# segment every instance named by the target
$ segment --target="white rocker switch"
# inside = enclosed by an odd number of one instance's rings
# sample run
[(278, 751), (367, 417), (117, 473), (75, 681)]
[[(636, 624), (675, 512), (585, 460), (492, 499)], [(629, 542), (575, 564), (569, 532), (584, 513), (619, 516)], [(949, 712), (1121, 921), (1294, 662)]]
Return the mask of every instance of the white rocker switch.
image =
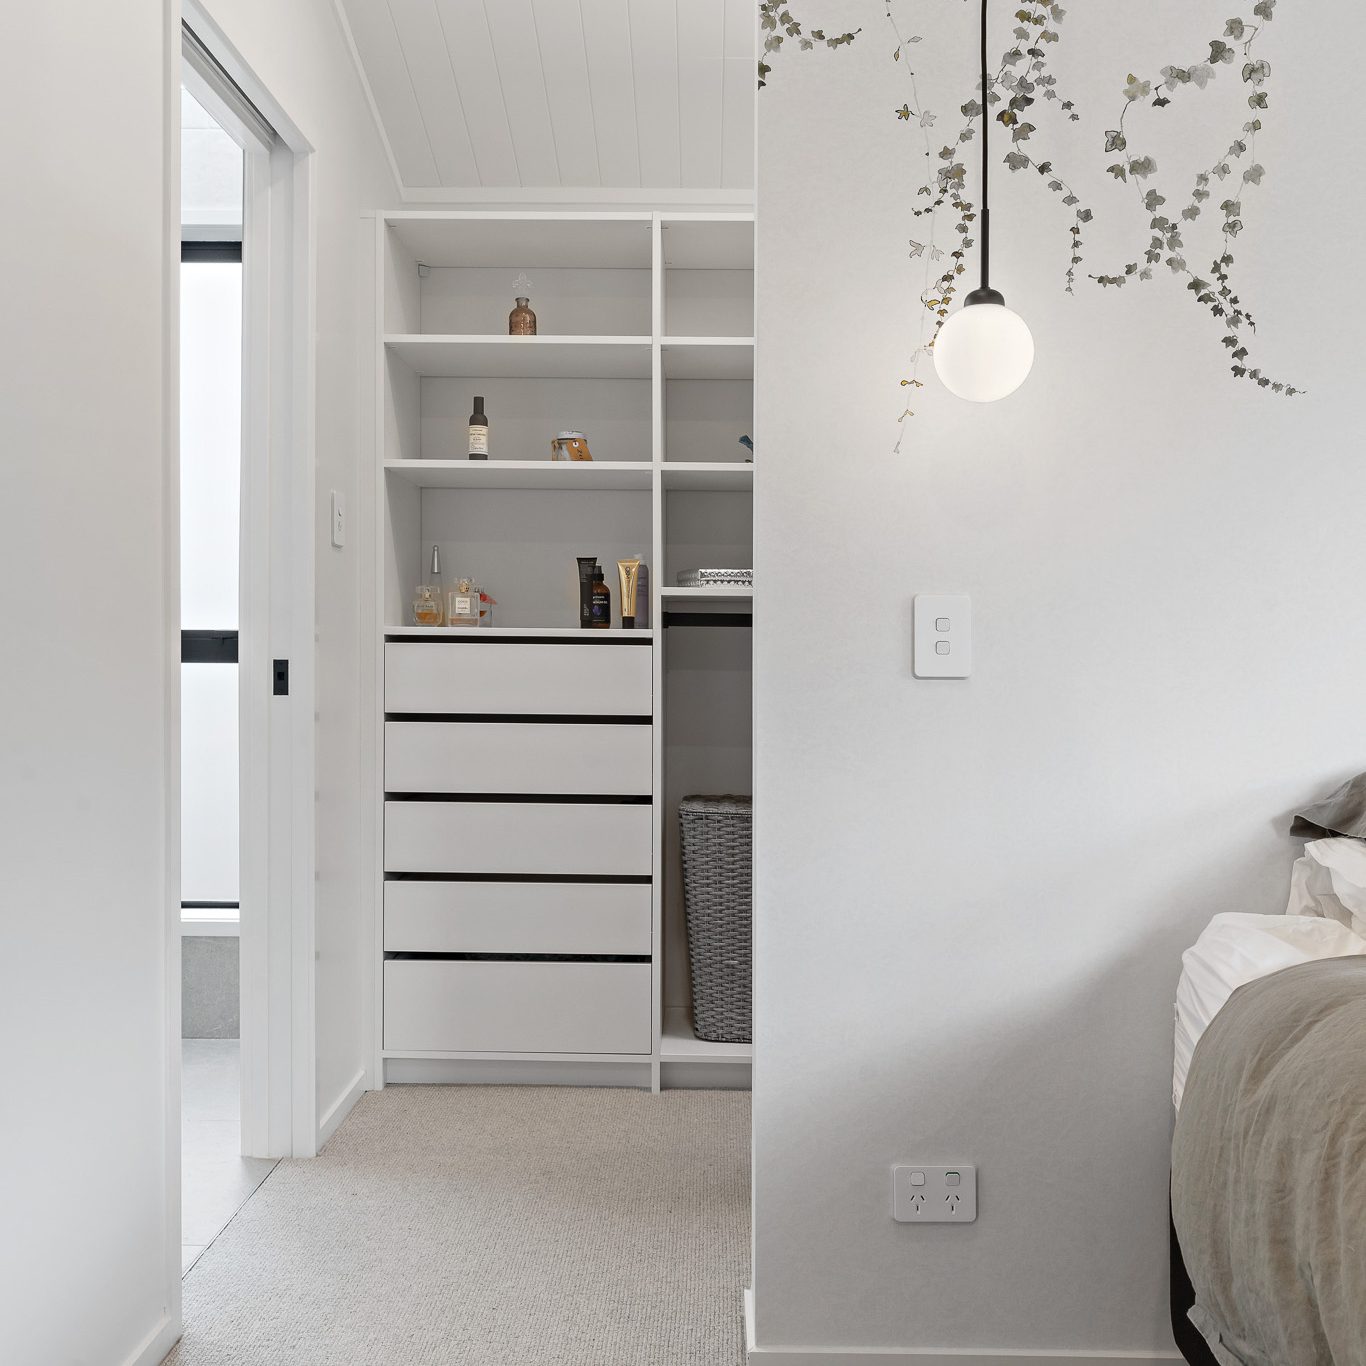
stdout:
[(970, 676), (972, 664), (971, 603), (967, 595), (915, 595), (913, 606), (913, 671), (916, 678), (965, 678)]

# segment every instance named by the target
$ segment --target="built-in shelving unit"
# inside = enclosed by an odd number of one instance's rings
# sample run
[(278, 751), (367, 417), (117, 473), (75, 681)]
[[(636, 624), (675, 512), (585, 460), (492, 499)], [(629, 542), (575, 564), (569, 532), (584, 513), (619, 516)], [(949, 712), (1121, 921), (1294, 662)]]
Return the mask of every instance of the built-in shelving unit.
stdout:
[[(700, 1041), (692, 1033), (677, 812), (684, 795), (751, 791), (750, 631), (753, 589), (677, 587), (684, 569), (752, 565), (753, 464), (740, 438), (752, 435), (754, 348), (752, 214), (504, 213), (411, 210), (379, 215), (376, 362), (377, 591), (375, 1061), (387, 1080), (563, 1080), (651, 1086), (748, 1084), (751, 1046)], [(465, 630), (410, 625), (414, 591), (437, 544), (447, 579), (471, 576), (497, 601), (493, 627)], [(597, 555), (613, 594), (612, 630), (579, 628), (575, 556)], [(622, 630), (614, 561), (633, 553), (650, 572), (650, 626)], [(515, 278), (527, 274), (538, 336), (506, 336)], [(490, 417), (490, 460), (465, 459), (466, 421), (477, 393)], [(552, 463), (548, 443), (561, 429), (587, 434), (592, 462)]]

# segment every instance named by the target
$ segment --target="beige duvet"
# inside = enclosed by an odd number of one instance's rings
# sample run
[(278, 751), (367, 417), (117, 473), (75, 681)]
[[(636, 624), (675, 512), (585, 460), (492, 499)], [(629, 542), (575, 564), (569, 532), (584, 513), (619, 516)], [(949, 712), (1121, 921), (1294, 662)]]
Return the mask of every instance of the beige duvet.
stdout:
[(1196, 1296), (1192, 1319), (1224, 1366), (1366, 1366), (1366, 956), (1339, 958), (1298, 965), (1239, 988), (1217, 1014), (1195, 1049), (1176, 1127), (1173, 1150), (1173, 1218)]

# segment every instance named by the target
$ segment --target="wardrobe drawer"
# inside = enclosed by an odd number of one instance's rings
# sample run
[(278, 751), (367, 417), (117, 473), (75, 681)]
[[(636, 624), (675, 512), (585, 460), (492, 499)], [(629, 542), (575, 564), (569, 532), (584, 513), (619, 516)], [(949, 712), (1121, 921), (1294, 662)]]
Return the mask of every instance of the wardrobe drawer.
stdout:
[(652, 652), (648, 645), (555, 644), (492, 640), (474, 640), (390, 642), (385, 645), (385, 711), (391, 713), (450, 713), (548, 715), (650, 715), (652, 691)]
[(652, 726), (645, 724), (474, 722), (399, 722), (385, 724), (385, 789), (398, 792), (605, 795), (650, 795), (652, 783)]
[(647, 1053), (651, 1052), (650, 963), (515, 962), (387, 959), (384, 965), (384, 1049), (393, 1051), (436, 1052)]
[(649, 884), (466, 882), (404, 880), (384, 884), (384, 948), (386, 952), (647, 955), (651, 952), (651, 888)]
[(643, 804), (429, 801), (386, 801), (385, 806), (385, 871), (415, 873), (528, 874), (609, 876), (649, 876), (652, 870), (652, 805)]

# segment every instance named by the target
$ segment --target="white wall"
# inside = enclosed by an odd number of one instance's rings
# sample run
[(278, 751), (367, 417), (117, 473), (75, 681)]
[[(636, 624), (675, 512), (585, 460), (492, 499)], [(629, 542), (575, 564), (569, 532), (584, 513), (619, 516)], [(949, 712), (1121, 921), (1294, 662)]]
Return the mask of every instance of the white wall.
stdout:
[[(865, 26), (852, 49), (782, 54), (760, 103), (756, 542), (757, 896), (754, 1286), (758, 1344), (1156, 1352), (1170, 1349), (1165, 1292), (1172, 1002), (1181, 951), (1216, 911), (1283, 909), (1292, 854), (1286, 813), (1366, 764), (1362, 724), (1366, 476), (1360, 438), (1363, 184), (1345, 165), (1337, 93), (1352, 81), (1350, 46), (1332, 41), (1354, 12), (1338, 0), (1323, 13), (1281, 6), (1261, 45), (1275, 72), (1258, 159), (1268, 170), (1236, 250), (1264, 364), (1310, 390), (1289, 401), (1231, 380), (1216, 325), (1169, 275), (1144, 287), (1063, 295), (1068, 218), (1034, 173), (993, 175), (994, 281), (1033, 327), (1039, 358), (1027, 386), (1006, 403), (980, 408), (954, 400), (927, 374), (901, 455), (892, 454), (921, 279), (906, 247), (925, 146), (892, 112), (911, 96), (877, 4), (827, 6), (825, 27)], [(1101, 270), (1147, 245), (1147, 218), (1106, 173), (1100, 133), (1116, 125), (1126, 75), (1197, 58), (1224, 26), (1164, 0), (1131, 26), (1072, 6), (1055, 62), (1087, 122), (1066, 127), (1052, 148), (1097, 209), (1087, 264)], [(1128, 121), (1158, 151), (1160, 187), (1180, 208), (1197, 158), (1216, 159), (1247, 112), (1234, 66), (1206, 93)], [(975, 6), (916, 7), (914, 60), (926, 105), (940, 112), (933, 155), (971, 94)], [(981, 1215), (970, 1229), (910, 1228), (890, 1221), (890, 1164), (915, 1160), (979, 1164)], [(970, 592), (976, 615), (976, 674), (967, 682), (916, 682), (910, 672), (911, 596), (918, 591)], [(1208, 261), (1218, 229), (1208, 218), (1187, 233)]]
[(6, 628), (0, 659), (0, 1034), (7, 1042), (6, 1092), (0, 1106), (0, 1358), (15, 1363), (124, 1363), (163, 1356), (178, 1315), (179, 1266), (169, 1262), (168, 1222), (179, 1224), (178, 1203), (167, 1184), (171, 1076), (165, 1047), (180, 1006), (168, 932), (179, 889), (166, 875), (176, 819), (165, 798), (176, 755), (168, 736), (178, 659), (175, 577), (173, 434), (174, 400), (165, 383), (175, 332), (164, 240), (175, 211), (167, 133), (177, 101), (167, 46), (169, 5), (157, 0), (25, 7), (22, 24), (6, 25), (5, 106), (25, 132), (7, 164), (0, 256), (5, 263), (5, 306), (0, 312), (0, 396), (5, 441), (0, 467), (0, 608)]
[[(334, 7), (330, 0), (208, 0), (205, 10), (314, 149), (313, 213), (316, 310), (316, 378), (317, 828), (316, 968), (317, 1112), (321, 1124), (356, 1087), (370, 1044), (363, 1027), (363, 988), (373, 946), (364, 936), (369, 879), (362, 859), (361, 740), (361, 631), (370, 620), (370, 579), (359, 572), (365, 552), (359, 535), (372, 487), (370, 407), (373, 384), (373, 274), (368, 250), (374, 227), (361, 216), (396, 203), (397, 191)], [(351, 533), (344, 551), (331, 548), (329, 492), (341, 491), (350, 513)]]

